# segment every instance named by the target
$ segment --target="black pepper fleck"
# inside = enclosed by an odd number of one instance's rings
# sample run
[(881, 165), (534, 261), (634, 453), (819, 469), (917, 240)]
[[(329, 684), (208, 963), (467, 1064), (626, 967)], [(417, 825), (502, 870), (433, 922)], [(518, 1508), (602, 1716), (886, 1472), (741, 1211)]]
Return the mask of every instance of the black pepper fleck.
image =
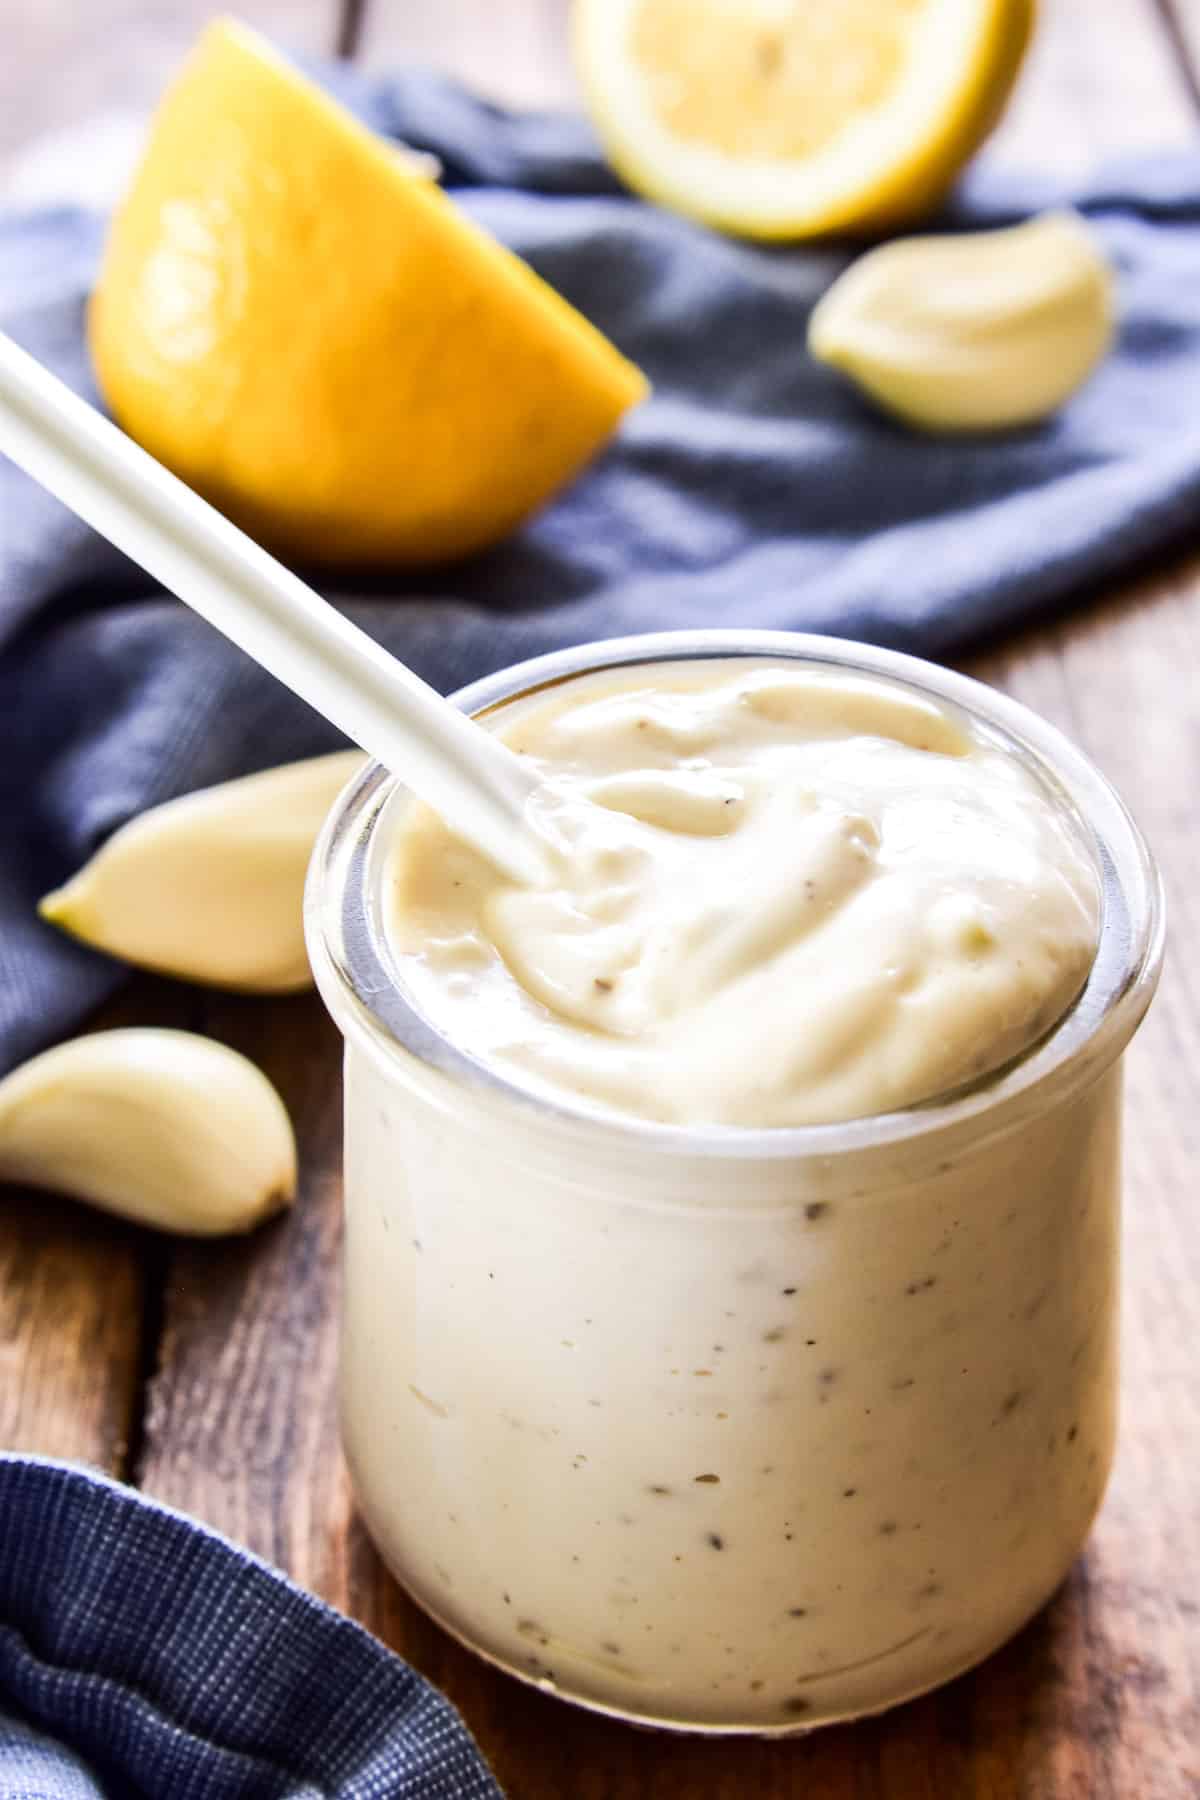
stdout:
[(720, 1477), (714, 1473), (704, 1473), (693, 1478), (694, 1482), (698, 1484), (720, 1484)]
[(785, 1328), (781, 1327), (775, 1327), (763, 1334), (763, 1341), (772, 1344), (780, 1342), (785, 1338), (786, 1334)]
[(930, 1276), (908, 1284), (905, 1289), (905, 1295), (911, 1296), (931, 1290), (937, 1283), (937, 1276)]
[(802, 1715), (808, 1713), (811, 1709), (811, 1702), (802, 1696), (794, 1696), (789, 1698), (784, 1702), (783, 1709), (786, 1713), (793, 1715)]
[(784, 1297), (790, 1297), (795, 1295), (797, 1291), (797, 1288), (793, 1286), (789, 1286), (780, 1291)]
[(670, 1495), (672, 1490), (668, 1486), (659, 1484), (651, 1484), (647, 1491), (654, 1495), (663, 1496)]
[(805, 1205), (805, 1216), (811, 1223), (825, 1217), (829, 1210), (829, 1203), (819, 1202), (811, 1202)]
[(809, 1609), (801, 1607), (789, 1608), (788, 1616), (792, 1618), (801, 1619), (807, 1617)]
[(707, 1533), (706, 1542), (715, 1550), (720, 1551), (725, 1548), (725, 1542), (723, 1538), (720, 1534), (713, 1532)]
[(896, 1534), (898, 1527), (896, 1521), (888, 1520), (881, 1523), (879, 1527), (879, 1535), (884, 1536), (890, 1536)]
[(1072, 1443), (1078, 1438), (1078, 1424), (1072, 1424), (1067, 1433), (1067, 1442)]
[(850, 1487), (843, 1490), (843, 1498), (849, 1498), (857, 1496), (857, 1489), (853, 1487)]
[(612, 980), (597, 976), (594, 980), (594, 986), (597, 991), (608, 993), (613, 991), (614, 984)]

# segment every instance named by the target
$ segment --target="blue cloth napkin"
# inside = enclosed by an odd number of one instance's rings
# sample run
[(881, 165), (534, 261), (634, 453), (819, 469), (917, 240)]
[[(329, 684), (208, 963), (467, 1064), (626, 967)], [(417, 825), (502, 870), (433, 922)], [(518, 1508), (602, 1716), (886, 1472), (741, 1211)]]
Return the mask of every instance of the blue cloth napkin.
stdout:
[[(376, 83), (325, 73), (374, 127), (436, 153), (461, 204), (555, 284), (647, 371), (656, 390), (594, 467), (504, 546), (456, 567), (325, 584), (336, 602), (444, 691), (502, 664), (567, 643), (652, 628), (722, 624), (827, 630), (941, 656), (1075, 596), (1192, 530), (1200, 493), (1200, 152), (1118, 169), (1067, 194), (1052, 180), (979, 171), (945, 218), (948, 228), (998, 225), (1059, 201), (1084, 209), (1118, 268), (1124, 321), (1118, 350), (1092, 383), (1049, 424), (985, 441), (919, 437), (870, 410), (838, 375), (805, 356), (808, 310), (852, 253), (846, 248), (765, 249), (728, 241), (627, 196), (599, 160), (585, 126), (571, 118), (513, 117), (428, 76)], [(120, 970), (36, 921), (34, 900), (73, 871), (128, 816), (187, 789), (335, 746), (332, 731), (8, 466), (0, 468), (0, 808), (7, 834), (0, 870), (0, 1070), (73, 1027), (118, 982)], [(83, 309), (105, 222), (65, 210), (0, 223), (0, 324), (85, 394), (95, 395), (83, 342)]]
[(500, 1792), (455, 1710), (426, 1681), (358, 1626), (312, 1598), (254, 1557), (199, 1525), (98, 1476), (55, 1462), (0, 1456), (0, 1795), (5, 1800), (500, 1800)]

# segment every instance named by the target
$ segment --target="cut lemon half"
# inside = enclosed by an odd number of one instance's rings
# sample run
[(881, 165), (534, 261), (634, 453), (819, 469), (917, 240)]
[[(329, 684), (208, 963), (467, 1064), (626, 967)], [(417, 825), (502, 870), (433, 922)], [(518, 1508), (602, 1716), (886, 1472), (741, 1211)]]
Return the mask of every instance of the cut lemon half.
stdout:
[(581, 468), (646, 391), (644, 378), (597, 330), (527, 266), (475, 225), (413, 162), (373, 135), (249, 31), (224, 20), (209, 28), (161, 102), (139, 170), (112, 224), (90, 312), (89, 343), (100, 384), (118, 422), (153, 454), (266, 543), (318, 563), (406, 563), (460, 556), (495, 542)]
[(1035, 0), (574, 0), (574, 58), (592, 118), (611, 161), (634, 189), (671, 207), (736, 234), (781, 240), (908, 221), (930, 209), (1001, 116), (1031, 35)]

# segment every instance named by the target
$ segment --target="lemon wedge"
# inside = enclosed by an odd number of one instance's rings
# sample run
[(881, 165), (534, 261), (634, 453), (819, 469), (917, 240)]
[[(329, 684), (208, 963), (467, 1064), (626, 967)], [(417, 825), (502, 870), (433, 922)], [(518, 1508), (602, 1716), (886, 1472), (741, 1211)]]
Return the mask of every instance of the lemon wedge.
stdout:
[(789, 239), (911, 220), (930, 208), (998, 120), (1018, 72), (1033, 26), (1033, 0), (575, 0), (572, 29), (575, 61), (589, 109), (610, 159), (634, 189), (736, 235)]
[(523, 263), (473, 224), (413, 160), (375, 137), (249, 31), (223, 20), (207, 30), (160, 105), (140, 167), (112, 226), (90, 312), (90, 348), (101, 387), (118, 422), (146, 448), (263, 541), (313, 562), (421, 562), (468, 553), (500, 538), (586, 463), (646, 388), (643, 378), (596, 329)]

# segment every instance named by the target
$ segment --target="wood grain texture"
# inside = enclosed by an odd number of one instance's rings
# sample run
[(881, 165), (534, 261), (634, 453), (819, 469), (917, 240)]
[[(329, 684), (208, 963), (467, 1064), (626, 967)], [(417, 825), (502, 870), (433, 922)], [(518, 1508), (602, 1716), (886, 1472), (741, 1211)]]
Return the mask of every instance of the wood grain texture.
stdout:
[[(160, 1253), (155, 1235), (75, 1202), (31, 1190), (0, 1188), (0, 1448), (82, 1460), (124, 1477), (140, 1426), (142, 1361), (146, 1322), (155, 1330)], [(195, 1006), (189, 990), (147, 978), (137, 981), (90, 1023), (93, 1030), (136, 1023), (188, 1027)]]
[(115, 1474), (123, 1474), (137, 1404), (143, 1297), (143, 1260), (136, 1232), (68, 1201), (30, 1191), (6, 1190), (3, 1196), (4, 1222), (0, 1237), (0, 1447), (87, 1461)]
[(143, 1453), (136, 1477), (148, 1493), (198, 1513), (321, 1592), (339, 1590), (349, 1500), (338, 1446), (334, 1399), (340, 1218), (341, 1111), (340, 1039), (314, 995), (269, 1001), (203, 996), (199, 1028), (249, 1054), (277, 1085), (296, 1127), (303, 1179), (294, 1209), (246, 1239), (172, 1244), (168, 1254), (157, 1368), (150, 1385)]

